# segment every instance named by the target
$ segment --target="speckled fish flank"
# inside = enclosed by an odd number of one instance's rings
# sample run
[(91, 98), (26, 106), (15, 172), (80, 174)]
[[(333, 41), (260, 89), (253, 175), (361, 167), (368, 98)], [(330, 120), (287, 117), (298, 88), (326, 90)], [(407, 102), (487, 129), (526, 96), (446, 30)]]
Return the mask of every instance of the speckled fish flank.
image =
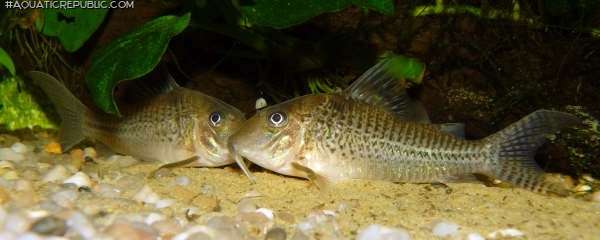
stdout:
[(111, 115), (91, 111), (76, 98), (55, 78), (45, 73), (33, 71), (27, 74), (45, 92), (56, 107), (62, 119), (59, 136), (63, 150), (68, 150), (85, 138), (97, 140), (105, 144), (116, 152), (133, 156), (141, 159), (158, 161), (164, 163), (178, 162), (195, 158), (186, 166), (222, 166), (233, 162), (228, 143), (229, 136), (240, 127), (245, 118), (241, 111), (217, 99), (199, 92), (180, 87), (171, 81), (170, 91), (160, 93), (148, 100), (138, 104), (122, 108), (123, 116), (119, 118)]
[(315, 181), (318, 185), (350, 179), (371, 179), (398, 182), (444, 182), (474, 173), (484, 174), (536, 192), (550, 192), (562, 195), (569, 193), (564, 186), (545, 180), (544, 173), (532, 160), (536, 150), (551, 133), (579, 121), (573, 115), (556, 111), (538, 110), (497, 133), (480, 140), (469, 141), (449, 134), (436, 125), (419, 121), (406, 112), (409, 105), (404, 96), (394, 99), (395, 105), (377, 98), (380, 103), (388, 104), (386, 108), (372, 104), (364, 93), (389, 89), (390, 85), (372, 84), (365, 86), (365, 81), (395, 81), (385, 74), (386, 61), (384, 60), (368, 71), (366, 75), (378, 77), (362, 77), (343, 93), (308, 95), (260, 110), (230, 139), (236, 152), (262, 167), (286, 175), (308, 178)]

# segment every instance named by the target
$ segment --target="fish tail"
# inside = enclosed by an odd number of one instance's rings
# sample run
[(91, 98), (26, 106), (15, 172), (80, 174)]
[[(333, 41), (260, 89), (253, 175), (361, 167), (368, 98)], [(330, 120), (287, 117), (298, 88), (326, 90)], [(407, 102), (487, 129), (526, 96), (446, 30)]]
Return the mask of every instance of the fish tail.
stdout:
[(65, 151), (82, 141), (85, 137), (84, 133), (85, 121), (90, 112), (86, 106), (78, 99), (61, 83), (55, 78), (47, 73), (36, 71), (31, 71), (26, 74), (31, 80), (43, 90), (55, 107), (62, 120), (58, 134), (62, 150)]
[(570, 114), (556, 111), (544, 110), (538, 110), (528, 115), (497, 133), (486, 138), (496, 150), (488, 170), (492, 176), (500, 180), (508, 182), (519, 187), (542, 193), (551, 193), (563, 196), (570, 194), (570, 188), (564, 183), (548, 180), (547, 175), (536, 163), (534, 159), (536, 149), (545, 142), (547, 136), (564, 127), (575, 124), (580, 121), (575, 116)]

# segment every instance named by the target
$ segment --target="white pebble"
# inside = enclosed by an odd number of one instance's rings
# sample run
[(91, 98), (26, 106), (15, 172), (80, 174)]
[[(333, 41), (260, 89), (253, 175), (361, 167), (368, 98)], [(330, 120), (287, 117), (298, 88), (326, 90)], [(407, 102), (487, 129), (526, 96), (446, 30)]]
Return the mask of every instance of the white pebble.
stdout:
[(171, 239), (174, 240), (185, 240), (192, 239), (189, 237), (195, 236), (199, 236), (199, 234), (204, 234), (207, 238), (205, 239), (212, 239), (217, 235), (217, 231), (207, 226), (203, 225), (196, 225), (186, 229), (185, 231), (178, 234)]
[(69, 189), (65, 190), (59, 191), (51, 195), (50, 198), (54, 203), (64, 208), (69, 208), (73, 207), (73, 205), (78, 196), (77, 191), (72, 189)]
[(86, 147), (85, 149), (84, 147), (83, 154), (84, 158), (88, 158), (88, 157), (93, 159), (97, 157), (97, 153), (95, 149), (91, 147)]
[(471, 233), (467, 235), (467, 240), (485, 240), (485, 238), (479, 234), (477, 233)]
[(120, 196), (121, 191), (117, 188), (112, 185), (103, 183), (101, 183), (97, 185), (96, 192), (101, 196), (107, 198), (116, 198)]
[(255, 108), (256, 110), (261, 109), (267, 106), (267, 103), (265, 99), (261, 97), (262, 98), (258, 98), (255, 103)]
[(165, 216), (157, 213), (150, 213), (146, 218), (144, 222), (149, 225), (153, 224), (155, 222), (165, 220), (166, 218)]
[(501, 237), (499, 238), (512, 237), (520, 237), (525, 235), (520, 231), (519, 230), (510, 228), (511, 229), (503, 229), (497, 230), (489, 234), (488, 235), (489, 238), (496, 238)]
[(21, 235), (17, 238), (14, 240), (47, 240), (47, 238), (34, 233), (27, 233), (22, 235)]
[(3, 230), (12, 232), (17, 233), (23, 233), (27, 232), (30, 227), (32, 223), (26, 216), (20, 213), (10, 213), (6, 215), (4, 223), (4, 228)]
[(186, 186), (190, 184), (191, 180), (188, 176), (183, 175), (181, 176), (177, 176), (174, 180), (176, 184), (182, 186)]
[(237, 208), (239, 212), (243, 213), (244, 212), (253, 212), (257, 210), (257, 207), (253, 200), (248, 198), (244, 198), (237, 204)]
[(262, 213), (267, 218), (270, 220), (272, 220), (274, 217), (273, 211), (270, 209), (264, 208), (260, 208), (255, 211), (258, 213)]
[(69, 184), (70, 183), (75, 185), (78, 187), (87, 186), (87, 187), (91, 186), (91, 182), (90, 177), (86, 174), (82, 172), (77, 172), (72, 176), (66, 179), (61, 183), (65, 184)]
[(155, 207), (159, 209), (169, 207), (176, 203), (176, 200), (174, 199), (162, 199), (155, 202)]
[(50, 170), (43, 176), (41, 181), (44, 182), (50, 182), (59, 181), (65, 179), (68, 175), (68, 170), (62, 165), (56, 165), (55, 167)]
[(128, 167), (134, 165), (138, 163), (138, 160), (135, 158), (131, 156), (125, 155), (111, 155), (107, 160), (109, 161), (116, 162), (119, 167)]
[(15, 152), (10, 148), (0, 148), (0, 160), (17, 161), (21, 161), (25, 159), (23, 154)]
[(96, 235), (96, 231), (95, 228), (92, 223), (88, 220), (86, 216), (79, 212), (74, 212), (69, 217), (66, 222), (67, 226), (68, 226), (73, 229), (78, 233), (85, 239), (89, 239), (95, 235)]
[(20, 153), (22, 154), (30, 152), (34, 151), (32, 146), (28, 146), (24, 144), (19, 142), (15, 142), (10, 148), (16, 153)]
[(434, 235), (437, 236), (442, 237), (451, 236), (453, 237), (458, 235), (458, 225), (452, 222), (443, 221), (436, 223), (432, 230)]
[(140, 202), (149, 203), (155, 203), (160, 200), (160, 199), (159, 195), (154, 192), (153, 191), (148, 185), (144, 185), (134, 196), (133, 198), (138, 201)]
[(408, 233), (402, 229), (385, 227), (375, 224), (373, 224), (360, 231), (359, 232), (355, 240), (409, 240), (410, 238)]

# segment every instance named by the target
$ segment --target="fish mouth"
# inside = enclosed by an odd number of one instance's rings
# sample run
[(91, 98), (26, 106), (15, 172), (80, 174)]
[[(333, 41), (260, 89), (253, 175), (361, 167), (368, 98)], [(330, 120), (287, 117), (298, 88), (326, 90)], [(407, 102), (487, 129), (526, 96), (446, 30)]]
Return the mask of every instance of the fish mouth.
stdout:
[[(252, 162), (264, 168), (275, 171), (279, 168), (285, 163), (283, 162), (280, 164), (274, 164), (280, 162), (281, 155), (277, 156), (276, 157), (275, 153), (283, 153), (278, 150), (278, 143), (281, 137), (281, 133), (276, 133), (271, 139), (261, 144), (255, 141), (245, 141), (244, 138), (235, 135), (230, 138), (230, 145), (231, 153), (235, 159), (235, 155), (239, 155)], [(255, 138), (247, 138), (250, 139), (257, 139)]]

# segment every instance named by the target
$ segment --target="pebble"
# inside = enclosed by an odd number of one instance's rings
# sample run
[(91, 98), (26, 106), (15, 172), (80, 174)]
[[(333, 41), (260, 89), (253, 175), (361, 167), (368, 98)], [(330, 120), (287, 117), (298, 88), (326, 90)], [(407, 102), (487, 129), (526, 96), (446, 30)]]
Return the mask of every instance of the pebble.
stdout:
[(164, 237), (164, 239), (168, 239), (178, 233), (183, 231), (183, 229), (181, 225), (178, 221), (172, 218), (168, 219), (166, 219), (153, 222), (151, 226), (159, 232), (159, 235)]
[(14, 142), (16, 143), (12, 144), (10, 148), (16, 153), (18, 153), (23, 154), (28, 153), (33, 151), (33, 147), (31, 146), (29, 146), (19, 142)]
[(164, 220), (167, 218), (164, 215), (156, 213), (151, 213), (146, 217), (144, 222), (149, 225), (153, 224), (155, 222)]
[(485, 238), (479, 234), (477, 233), (471, 233), (469, 234), (468, 234), (466, 238), (468, 239), (466, 240), (485, 240)]
[(104, 183), (99, 183), (101, 184), (94, 185), (93, 188), (94, 192), (95, 192), (101, 196), (107, 198), (116, 198), (120, 196), (121, 192), (118, 188), (112, 185)]
[[(196, 225), (189, 227), (184, 231), (178, 234), (171, 239), (174, 240), (180, 240), (201, 239), (212, 239), (216, 236), (217, 232), (217, 231), (207, 226), (203, 225)], [(230, 238), (224, 238), (224, 236), (220, 236), (223, 238), (218, 238), (225, 240)]]
[(92, 147), (86, 147), (85, 149), (84, 147), (83, 154), (84, 158), (87, 159), (89, 158), (94, 159), (97, 157), (97, 151)]
[(111, 239), (118, 240), (141, 239), (157, 239), (158, 233), (153, 229), (147, 225), (142, 223), (126, 221), (127, 220), (118, 219), (105, 230), (105, 233), (111, 237)]
[(118, 166), (123, 168), (127, 167), (132, 166), (138, 163), (138, 160), (135, 158), (131, 156), (119, 155), (112, 155), (107, 159), (108, 161), (117, 163)]
[(73, 184), (77, 186), (78, 187), (88, 187), (92, 184), (89, 176), (83, 172), (78, 172), (76, 173), (70, 177), (65, 179), (62, 183), (65, 184)]
[(510, 228), (508, 229), (503, 229), (497, 230), (489, 234), (488, 233), (488, 237), (493, 239), (498, 238), (520, 237), (524, 236), (524, 234), (520, 231), (518, 229), (514, 229)]
[(63, 235), (66, 231), (66, 224), (64, 220), (54, 216), (46, 216), (34, 222), (31, 228), (32, 231), (43, 235)]
[(155, 202), (155, 207), (159, 209), (169, 207), (175, 204), (176, 202), (176, 200), (174, 199), (160, 199)]
[(275, 228), (270, 229), (265, 236), (265, 240), (286, 240), (287, 236), (287, 234), (284, 229), (283, 229), (279, 227), (275, 227)]
[(56, 165), (55, 167), (51, 169), (42, 177), (41, 181), (44, 182), (51, 182), (60, 181), (66, 178), (67, 178), (68, 174), (69, 174), (67, 169), (62, 165)]
[(74, 189), (66, 189), (54, 193), (50, 195), (50, 199), (56, 204), (64, 208), (72, 208), (75, 201), (77, 199), (78, 195), (77, 191)]
[(441, 237), (445, 237), (449, 236), (454, 237), (458, 235), (458, 225), (452, 222), (445, 221), (441, 221), (434, 224), (432, 231), (435, 236)]
[(297, 234), (300, 239), (302, 235), (307, 237), (311, 239), (319, 237), (325, 239), (342, 239), (342, 235), (341, 233), (333, 212), (329, 210), (314, 210), (308, 214), (306, 219), (296, 224), (296, 231), (295, 236), (292, 238), (295, 239)]
[(0, 148), (0, 160), (15, 161), (15, 162), (22, 161), (25, 159), (24, 155), (16, 152), (10, 148)]
[(23, 213), (19, 212), (12, 212), (14, 213), (9, 213), (5, 216), (4, 220), (4, 224), (3, 228), (4, 230), (16, 233), (24, 233), (28, 231), (29, 230), (32, 223)]
[(62, 154), (61, 145), (57, 142), (53, 141), (51, 142), (50, 142), (45, 146), (43, 150), (44, 152), (58, 154)]
[(408, 233), (404, 230), (396, 228), (391, 228), (383, 226), (377, 224), (373, 224), (361, 230), (360, 230), (355, 240), (409, 240), (410, 238)]
[(148, 185), (144, 185), (133, 197), (134, 199), (140, 202), (149, 203), (155, 203), (160, 200), (160, 196), (151, 189)]
[(86, 239), (89, 239), (93, 237), (97, 234), (97, 232), (93, 225), (88, 219), (85, 215), (79, 212), (73, 212), (69, 217), (66, 222), (67, 226), (69, 227), (76, 232), (81, 236)]
[(244, 198), (246, 199), (242, 199), (237, 205), (238, 212), (244, 213), (245, 212), (253, 212), (257, 210), (257, 207), (253, 200), (248, 198)]
[(174, 183), (180, 186), (186, 186), (190, 184), (191, 183), (191, 179), (187, 176), (183, 175), (179, 176), (178, 176), (173, 179)]

